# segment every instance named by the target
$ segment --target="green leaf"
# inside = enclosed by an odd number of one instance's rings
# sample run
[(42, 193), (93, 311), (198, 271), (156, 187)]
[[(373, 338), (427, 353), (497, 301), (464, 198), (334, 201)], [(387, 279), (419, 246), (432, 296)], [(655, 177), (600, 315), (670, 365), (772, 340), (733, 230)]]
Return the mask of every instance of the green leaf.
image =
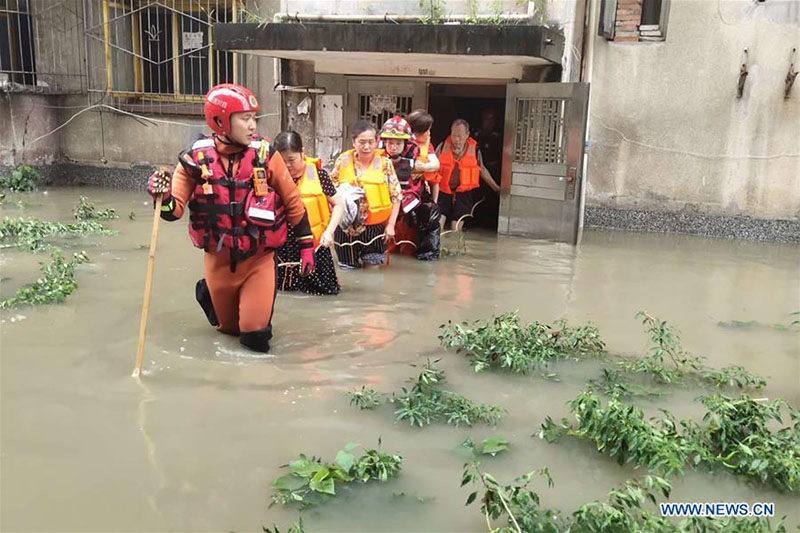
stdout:
[(305, 459), (299, 459), (289, 463), (288, 465), (292, 472), (304, 478), (307, 478), (312, 476), (321, 470), (323, 466), (317, 462)]
[(470, 494), (467, 499), (465, 505), (466, 506), (470, 505), (476, 498), (478, 493), (475, 491)]
[(331, 495), (335, 495), (334, 481), (333, 478), (329, 477), (329, 471), (325, 469), (318, 472), (309, 482), (309, 488), (314, 491)]
[(345, 452), (344, 450), (340, 450), (337, 454), (335, 459), (335, 463), (339, 466), (346, 472), (350, 472), (355, 463), (355, 458), (353, 454)]
[(483, 440), (477, 448), (479, 449), (481, 454), (487, 455), (485, 454), (495, 455), (498, 453), (508, 450), (510, 445), (508, 440), (501, 436), (495, 436)]
[(361, 445), (358, 443), (349, 443), (345, 445), (344, 450), (344, 451), (349, 452), (359, 447)]
[(294, 490), (306, 484), (305, 483), (304, 480), (298, 477), (295, 474), (291, 473), (282, 476), (276, 479), (272, 483), (272, 487), (281, 490)]

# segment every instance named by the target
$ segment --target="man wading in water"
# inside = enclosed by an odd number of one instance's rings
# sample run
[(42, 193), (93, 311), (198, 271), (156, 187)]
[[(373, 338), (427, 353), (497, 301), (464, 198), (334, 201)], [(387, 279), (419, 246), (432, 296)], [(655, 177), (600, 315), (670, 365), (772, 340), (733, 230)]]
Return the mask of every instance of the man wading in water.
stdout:
[(161, 218), (167, 221), (179, 220), (188, 206), (190, 213), (189, 232), (193, 245), (204, 250), (205, 279), (196, 283), (196, 295), (211, 324), (223, 333), (239, 336), (241, 344), (255, 351), (267, 352), (272, 334), (271, 321), (276, 293), (274, 251), (286, 241), (286, 220), (292, 225), (300, 250), (301, 274), (306, 275), (314, 269), (313, 236), (301, 196), (280, 154), (272, 150), (267, 140), (256, 135), (256, 113), (260, 108), (254, 95), (246, 88), (232, 84), (222, 84), (211, 89), (205, 98), (204, 113), (207, 125), (215, 133), (200, 138), (181, 154), (173, 176), (163, 169), (148, 178), (148, 193), (162, 196)]

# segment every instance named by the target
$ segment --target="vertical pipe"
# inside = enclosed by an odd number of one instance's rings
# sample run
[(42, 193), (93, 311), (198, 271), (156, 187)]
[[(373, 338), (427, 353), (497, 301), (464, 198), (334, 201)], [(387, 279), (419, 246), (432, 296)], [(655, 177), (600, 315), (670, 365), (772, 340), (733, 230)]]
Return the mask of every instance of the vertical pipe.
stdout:
[(113, 85), (111, 55), (109, 41), (109, 34), (110, 30), (109, 26), (108, 7), (108, 0), (102, 0), (103, 34), (104, 32), (104, 46), (106, 69), (106, 94), (110, 95)]
[[(240, 80), (238, 79), (239, 69), (239, 55), (236, 53), (232, 53), (231, 56), (233, 63), (233, 83), (240, 83)], [(232, 3), (232, 18), (231, 22), (235, 23), (238, 22), (238, 2), (235, 0)]]
[[(181, 92), (180, 80), (179, 49), (179, 43), (178, 36), (179, 30), (178, 17), (177, 13), (173, 11), (171, 14), (172, 24), (172, 59), (173, 73), (174, 93), (177, 97)], [(173, 9), (174, 7), (174, 0), (173, 2)]]
[[(209, 26), (208, 29), (208, 83), (209, 89), (214, 86), (214, 57), (215, 53), (213, 47), (213, 25), (212, 12), (210, 8), (210, 4), (207, 0), (207, 10)], [(217, 11), (213, 11), (213, 15), (219, 21), (219, 17)]]
[(132, 13), (131, 16), (132, 38), (133, 60), (134, 70), (134, 92), (138, 94), (142, 92), (142, 62), (139, 56), (143, 54), (140, 35), (139, 13)]

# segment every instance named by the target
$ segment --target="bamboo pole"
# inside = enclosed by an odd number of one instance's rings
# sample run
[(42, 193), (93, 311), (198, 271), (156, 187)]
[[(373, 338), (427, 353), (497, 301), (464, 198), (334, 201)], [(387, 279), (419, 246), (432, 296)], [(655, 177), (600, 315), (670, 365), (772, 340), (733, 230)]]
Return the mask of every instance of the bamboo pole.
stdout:
[(135, 366), (132, 376), (137, 378), (140, 377), (144, 348), (147, 320), (149, 311), (155, 256), (159, 223), (161, 211), (162, 199), (162, 195), (156, 197), (152, 231), (146, 275), (142, 309), (139, 333), (139, 338)]

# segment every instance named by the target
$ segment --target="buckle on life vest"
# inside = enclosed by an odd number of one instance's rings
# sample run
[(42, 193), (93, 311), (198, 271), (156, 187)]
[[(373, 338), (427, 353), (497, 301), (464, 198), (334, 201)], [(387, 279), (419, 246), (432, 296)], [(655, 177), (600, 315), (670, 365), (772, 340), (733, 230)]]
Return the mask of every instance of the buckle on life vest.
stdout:
[(209, 178), (213, 176), (208, 167), (209, 164), (213, 162), (213, 159), (206, 157), (202, 151), (199, 151), (197, 161), (200, 166), (201, 170), (201, 177), (205, 178)]

